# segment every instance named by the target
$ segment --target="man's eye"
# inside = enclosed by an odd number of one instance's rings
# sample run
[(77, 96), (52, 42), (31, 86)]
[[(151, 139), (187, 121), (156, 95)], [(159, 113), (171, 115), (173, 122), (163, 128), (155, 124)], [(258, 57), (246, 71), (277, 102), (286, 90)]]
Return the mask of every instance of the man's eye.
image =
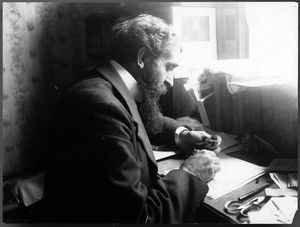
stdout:
[(168, 66), (167, 69), (167, 71), (171, 71), (175, 68), (172, 66)]

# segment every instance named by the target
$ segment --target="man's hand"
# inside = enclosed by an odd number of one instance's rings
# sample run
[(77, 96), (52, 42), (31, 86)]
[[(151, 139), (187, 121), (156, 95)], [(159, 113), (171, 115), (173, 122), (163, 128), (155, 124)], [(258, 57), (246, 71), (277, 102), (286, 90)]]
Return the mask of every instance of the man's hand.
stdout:
[(216, 172), (220, 171), (220, 160), (213, 151), (205, 150), (198, 150), (198, 151), (187, 159), (185, 161), (180, 167), (183, 170), (190, 173), (196, 177), (204, 181), (205, 182), (207, 182), (213, 179), (216, 173)]
[[(194, 149), (206, 149), (206, 147), (201, 147), (204, 142), (212, 136), (204, 131), (184, 131), (179, 134), (179, 145), (187, 154), (191, 155), (194, 153)], [(218, 141), (216, 142), (216, 146), (211, 149), (210, 150), (214, 151), (217, 155), (221, 150), (221, 148), (219, 147), (221, 143), (221, 137), (218, 137)]]

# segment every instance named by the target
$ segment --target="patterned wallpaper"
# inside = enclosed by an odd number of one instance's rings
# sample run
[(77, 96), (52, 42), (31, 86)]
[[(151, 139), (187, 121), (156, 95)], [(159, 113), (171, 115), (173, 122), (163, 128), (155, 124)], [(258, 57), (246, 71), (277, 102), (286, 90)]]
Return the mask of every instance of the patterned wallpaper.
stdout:
[(55, 94), (71, 80), (79, 75), (79, 71), (81, 67), (85, 62), (84, 21), (79, 3), (37, 3), (3, 3), (3, 148), (4, 152), (3, 172), (4, 176), (14, 175), (37, 165), (41, 159), (45, 150), (44, 135), (45, 126), (50, 115), (53, 102), (55, 99)]

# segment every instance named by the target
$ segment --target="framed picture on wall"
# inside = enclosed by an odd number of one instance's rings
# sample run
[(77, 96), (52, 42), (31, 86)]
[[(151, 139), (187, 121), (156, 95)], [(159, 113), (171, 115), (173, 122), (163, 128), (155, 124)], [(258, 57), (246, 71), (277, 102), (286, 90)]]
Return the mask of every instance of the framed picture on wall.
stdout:
[(172, 7), (173, 17), (173, 25), (176, 32), (180, 37), (183, 49), (182, 58), (183, 67), (185, 72), (184, 75), (181, 73), (176, 74), (176, 77), (191, 77), (194, 73), (199, 71), (207, 63), (217, 60), (217, 52), (216, 29), (216, 15), (215, 8), (195, 7), (183, 7), (176, 6)]
[(181, 18), (180, 24), (181, 34), (183, 42), (197, 42), (201, 41), (201, 42), (210, 40), (209, 17), (210, 16), (205, 16), (183, 15)]

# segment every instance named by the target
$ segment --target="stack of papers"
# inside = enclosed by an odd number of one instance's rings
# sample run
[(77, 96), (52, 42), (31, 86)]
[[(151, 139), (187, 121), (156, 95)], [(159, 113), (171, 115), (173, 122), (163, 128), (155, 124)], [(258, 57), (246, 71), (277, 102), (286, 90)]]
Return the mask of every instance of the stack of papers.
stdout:
[(289, 174), (269, 173), (272, 180), (276, 183), (279, 188), (283, 189), (287, 188), (298, 187), (298, 175), (297, 173)]
[(277, 189), (269, 188), (265, 189), (265, 194), (268, 196), (277, 196), (275, 197), (282, 196), (298, 196), (297, 188), (298, 186), (298, 174), (296, 173), (284, 174), (280, 173), (270, 173), (270, 176), (271, 178), (276, 184), (279, 188)]

